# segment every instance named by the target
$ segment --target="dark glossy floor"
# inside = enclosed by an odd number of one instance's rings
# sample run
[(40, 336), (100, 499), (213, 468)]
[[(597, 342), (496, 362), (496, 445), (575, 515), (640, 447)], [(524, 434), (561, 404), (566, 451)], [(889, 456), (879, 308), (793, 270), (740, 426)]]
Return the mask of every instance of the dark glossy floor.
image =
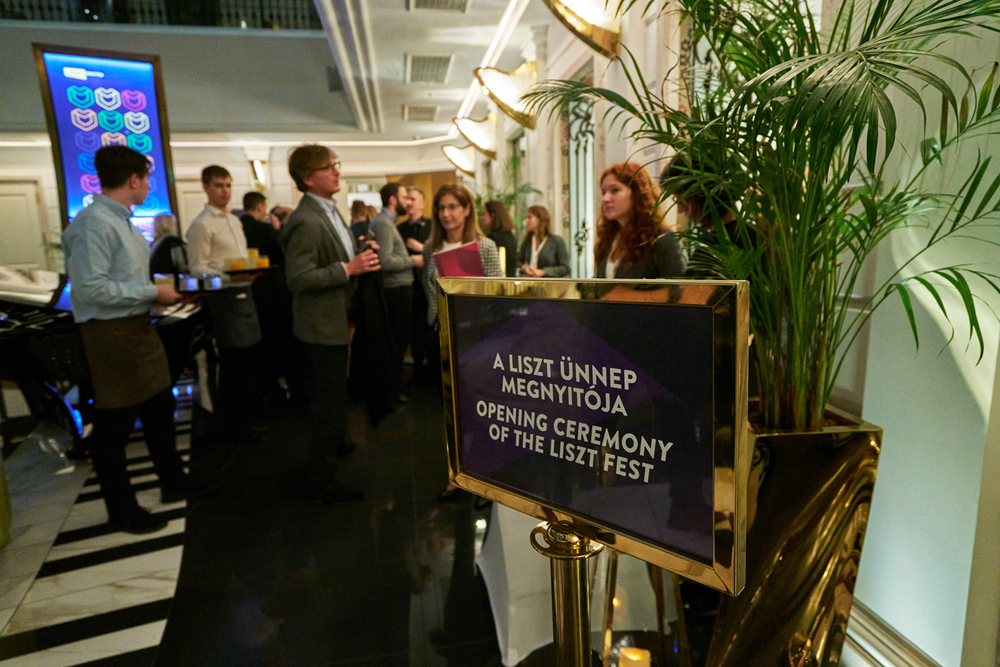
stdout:
[(300, 484), (307, 455), (306, 420), (301, 415), (275, 415), (268, 419), (269, 431), (262, 444), (236, 447), (222, 476), (223, 486), (219, 494), (190, 503), (181, 572), (174, 602), (155, 663), (158, 667), (239, 665), (470, 666), (500, 665), (500, 655), (485, 587), (472, 562), (477, 544), (481, 543), (490, 509), (476, 509), (471, 495), (459, 502), (439, 504), (436, 497), (448, 480), (441, 404), (433, 389), (418, 387), (412, 400), (373, 430), (366, 429), (362, 412), (352, 411), (350, 432), (360, 448), (342, 464), (341, 479), (370, 495), (364, 504), (313, 507), (301, 500)]

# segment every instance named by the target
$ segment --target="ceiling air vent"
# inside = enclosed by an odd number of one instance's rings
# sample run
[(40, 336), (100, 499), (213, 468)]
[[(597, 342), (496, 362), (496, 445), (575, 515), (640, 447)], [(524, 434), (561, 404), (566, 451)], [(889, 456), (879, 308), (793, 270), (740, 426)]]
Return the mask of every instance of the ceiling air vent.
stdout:
[(444, 11), (465, 12), (468, 8), (469, 0), (409, 0), (409, 10), (433, 10)]
[(432, 122), (435, 120), (438, 108), (437, 105), (403, 105), (403, 120), (409, 122)]
[(405, 83), (434, 83), (443, 84), (446, 82), (453, 56), (415, 55), (407, 54), (405, 66)]

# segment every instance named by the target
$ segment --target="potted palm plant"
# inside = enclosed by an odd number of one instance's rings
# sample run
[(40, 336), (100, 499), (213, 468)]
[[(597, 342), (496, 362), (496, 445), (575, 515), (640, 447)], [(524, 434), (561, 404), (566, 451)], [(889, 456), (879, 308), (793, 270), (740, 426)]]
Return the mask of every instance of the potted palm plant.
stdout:
[[(869, 424), (844, 424), (825, 410), (845, 357), (875, 310), (891, 299), (900, 299), (918, 345), (919, 335), (912, 300), (922, 290), (948, 318), (957, 315), (943, 297), (946, 289), (954, 292), (980, 357), (985, 347), (974, 290), (999, 290), (997, 276), (972, 266), (952, 265), (916, 270), (937, 246), (953, 238), (981, 238), (1000, 210), (1000, 176), (988, 155), (970, 158), (958, 188), (942, 193), (924, 185), (928, 173), (954, 167), (963, 145), (995, 130), (1000, 114), (997, 68), (974, 72), (939, 50), (943, 42), (979, 30), (998, 31), (1000, 4), (997, 0), (846, 0), (825, 27), (800, 0), (675, 0), (667, 9), (652, 0), (642, 11), (680, 10), (691, 20), (693, 40), (712, 66), (650, 87), (628, 50), (620, 59), (631, 91), (616, 91), (569, 81), (545, 81), (527, 96), (534, 108), (560, 109), (583, 97), (608, 103), (607, 120), (620, 124), (637, 144), (660, 143), (680, 155), (663, 184), (663, 196), (701, 197), (709, 224), (686, 231), (692, 265), (701, 275), (750, 280), (752, 351), (760, 397), (750, 424), (755, 444), (750, 493), (752, 522), (747, 543), (747, 588), (741, 596), (723, 601), (706, 658), (709, 665), (822, 665), (839, 663), (875, 475), (882, 430)], [(850, 301), (866, 263), (885, 237), (904, 228), (918, 230), (920, 243), (872, 293), (866, 308), (855, 309)], [(661, 94), (668, 86), (684, 86), (687, 108), (669, 108)], [(900, 154), (918, 156), (911, 168), (900, 169)], [(902, 136), (919, 135), (914, 145), (900, 145)], [(619, 11), (629, 11), (637, 0), (624, 0)]]

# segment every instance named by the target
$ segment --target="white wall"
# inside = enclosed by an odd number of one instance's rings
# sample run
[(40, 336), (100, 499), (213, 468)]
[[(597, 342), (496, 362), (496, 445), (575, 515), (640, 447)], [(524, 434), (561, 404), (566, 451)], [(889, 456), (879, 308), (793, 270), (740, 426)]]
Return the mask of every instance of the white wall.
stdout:
[[(993, 666), (998, 611), (996, 569), (980, 566), (973, 580), (973, 561), (998, 562), (996, 534), (976, 541), (977, 521), (995, 522), (997, 505), (982, 501), (996, 497), (997, 479), (983, 478), (984, 460), (997, 455), (996, 415), (987, 440), (995, 382), (998, 324), (987, 308), (980, 312), (987, 340), (982, 361), (977, 364), (977, 345), (967, 346), (968, 330), (957, 316), (955, 341), (945, 349), (951, 330), (930, 297), (919, 293), (914, 303), (921, 335), (917, 353), (901, 303), (894, 299), (875, 314), (872, 325), (863, 416), (886, 430), (856, 594), (862, 602), (944, 667)], [(913, 270), (957, 263), (974, 263), (988, 271), (996, 269), (996, 247), (957, 240), (944, 245)], [(886, 278), (911, 254), (925, 236), (922, 230), (909, 230), (892, 236), (879, 252), (878, 280)], [(980, 40), (962, 39), (949, 44), (943, 52), (961, 59), (966, 67), (978, 67), (979, 80), (997, 55), (996, 37)], [(974, 166), (975, 148), (926, 181), (927, 186), (953, 192)], [(900, 117), (901, 141), (912, 139), (921, 120), (911, 111)], [(979, 286), (984, 303), (1000, 313), (1000, 300)], [(984, 155), (995, 154), (1000, 146), (996, 140), (983, 140)], [(940, 97), (927, 94), (931, 111), (940, 108)], [(902, 171), (910, 166), (902, 154), (896, 156)], [(961, 305), (953, 296), (947, 302), (959, 314)], [(928, 125), (935, 128), (937, 120), (931, 117)], [(1000, 241), (995, 230), (989, 240)]]

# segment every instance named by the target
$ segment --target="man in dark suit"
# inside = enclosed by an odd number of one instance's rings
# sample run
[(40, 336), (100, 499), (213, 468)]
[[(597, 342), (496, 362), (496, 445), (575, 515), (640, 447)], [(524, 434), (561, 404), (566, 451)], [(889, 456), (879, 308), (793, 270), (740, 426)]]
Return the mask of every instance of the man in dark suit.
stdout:
[(381, 270), (376, 249), (364, 248), (354, 240), (347, 224), (337, 210), (332, 198), (339, 189), (339, 163), (332, 151), (320, 145), (304, 145), (295, 149), (289, 157), (289, 172), (299, 190), (306, 193), (282, 230), (281, 241), (285, 254), (286, 282), (293, 295), (293, 322), (295, 335), (307, 348), (313, 375), (313, 393), (310, 406), (311, 451), (306, 489), (307, 500), (319, 504), (361, 501), (365, 494), (341, 485), (336, 476), (338, 454), (349, 453), (346, 436), (348, 346), (350, 339), (348, 312), (359, 274)]
[[(427, 298), (422, 286), (422, 268), (413, 268), (414, 283), (412, 307), (410, 346), (414, 367), (413, 384), (427, 384), (432, 377), (425, 364), (428, 357), (427, 348), (431, 342), (430, 337), (436, 333), (427, 323)], [(407, 201), (405, 205), (408, 219), (397, 227), (410, 255), (422, 255), (423, 245), (430, 236), (431, 226), (431, 219), (424, 216), (425, 196), (421, 189), (412, 186), (407, 188)]]

